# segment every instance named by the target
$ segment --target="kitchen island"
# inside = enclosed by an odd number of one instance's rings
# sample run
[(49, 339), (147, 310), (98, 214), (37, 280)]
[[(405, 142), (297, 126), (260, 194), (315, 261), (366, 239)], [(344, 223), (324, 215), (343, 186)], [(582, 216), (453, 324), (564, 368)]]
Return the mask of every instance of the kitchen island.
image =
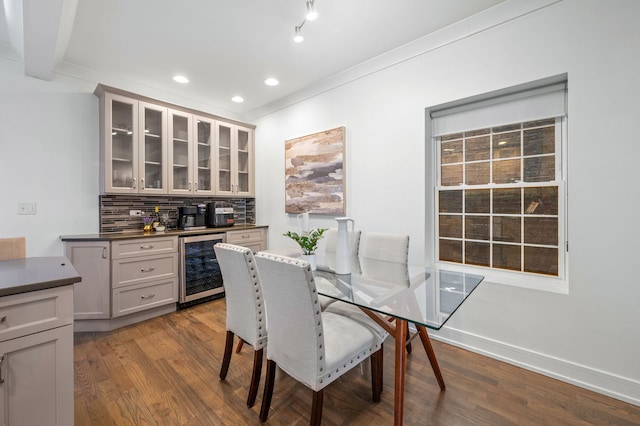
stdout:
[(50, 425), (70, 425), (74, 422), (73, 395), (74, 383), (73, 364), (73, 285), (81, 281), (81, 277), (66, 257), (39, 257), (0, 261), (0, 419), (9, 424)]

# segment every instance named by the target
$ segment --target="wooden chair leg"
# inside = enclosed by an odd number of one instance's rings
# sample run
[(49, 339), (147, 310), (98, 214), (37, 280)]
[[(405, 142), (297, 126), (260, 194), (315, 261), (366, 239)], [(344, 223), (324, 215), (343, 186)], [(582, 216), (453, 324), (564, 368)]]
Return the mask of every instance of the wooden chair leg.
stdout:
[(227, 331), (226, 336), (226, 340), (224, 352), (223, 359), (220, 372), (220, 379), (225, 380), (229, 367), (232, 354), (234, 335), (234, 333), (228, 330)]
[(237, 345), (236, 349), (236, 353), (240, 353), (241, 350), (244, 344), (244, 341), (241, 339), (240, 339)]
[(250, 409), (254, 405), (256, 398), (259, 385), (262, 367), (263, 355), (263, 348), (258, 350), (254, 351), (254, 358), (253, 369), (249, 391), (247, 402), (247, 405)]
[(267, 360), (267, 367), (265, 380), (264, 391), (260, 413), (260, 418), (261, 422), (265, 422), (267, 419), (273, 394), (273, 390), (275, 378), (276, 368), (276, 363), (271, 360)]
[(371, 355), (371, 370), (372, 392), (372, 398), (374, 402), (380, 402), (381, 398), (380, 395), (381, 391), (381, 387), (380, 380), (381, 380), (380, 373), (380, 365), (379, 367), (380, 359), (380, 349)]
[(313, 392), (312, 413), (311, 412), (310, 426), (321, 426), (323, 403), (323, 393), (324, 389), (321, 390)]

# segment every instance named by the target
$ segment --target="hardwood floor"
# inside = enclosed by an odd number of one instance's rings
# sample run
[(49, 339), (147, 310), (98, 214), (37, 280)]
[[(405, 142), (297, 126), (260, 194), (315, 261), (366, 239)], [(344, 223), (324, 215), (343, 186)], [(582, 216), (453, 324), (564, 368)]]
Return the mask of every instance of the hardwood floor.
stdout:
[[(225, 299), (219, 299), (108, 333), (76, 333), (74, 349), (75, 383), (75, 425), (257, 425), (262, 396), (263, 376), (256, 403), (252, 409), (245, 407), (254, 352), (247, 346), (238, 354), (234, 352), (226, 381), (220, 381), (218, 376), (225, 342)], [(405, 404), (405, 425), (640, 425), (640, 407), (629, 404), (439, 342), (432, 341), (448, 388), (445, 392), (440, 391), (422, 347), (414, 343), (413, 353), (408, 356)], [(323, 425), (393, 425), (393, 344), (391, 338), (385, 346), (384, 388), (381, 403), (372, 403), (368, 363), (355, 368), (325, 389)], [(309, 423), (312, 394), (310, 390), (279, 371), (276, 377), (272, 406), (266, 425), (304, 425)]]

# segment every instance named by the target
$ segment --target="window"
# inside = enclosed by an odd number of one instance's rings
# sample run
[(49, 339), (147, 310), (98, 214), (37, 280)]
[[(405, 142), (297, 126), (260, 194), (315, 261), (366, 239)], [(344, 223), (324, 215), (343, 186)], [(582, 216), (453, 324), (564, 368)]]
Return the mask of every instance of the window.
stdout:
[(431, 109), (433, 142), (435, 147), (435, 250), (436, 262), (483, 269), (482, 273), (499, 282), (510, 283), (542, 283), (558, 285), (565, 280), (566, 247), (565, 222), (566, 183), (564, 176), (566, 132), (566, 83), (543, 86), (438, 108)]

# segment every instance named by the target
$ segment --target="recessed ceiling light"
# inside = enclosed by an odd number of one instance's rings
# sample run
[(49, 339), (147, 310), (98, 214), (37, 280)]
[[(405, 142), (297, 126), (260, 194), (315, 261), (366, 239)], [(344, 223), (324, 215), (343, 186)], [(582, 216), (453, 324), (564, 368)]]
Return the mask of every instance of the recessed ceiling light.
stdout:
[(266, 85), (271, 86), (276, 86), (280, 83), (279, 82), (277, 79), (273, 78), (268, 78), (264, 81)]
[(231, 99), (233, 102), (240, 103), (244, 102), (244, 99), (240, 96), (233, 96)]
[(173, 77), (173, 80), (179, 83), (185, 84), (189, 82), (188, 78), (184, 77), (186, 76), (179, 75), (177, 75)]

